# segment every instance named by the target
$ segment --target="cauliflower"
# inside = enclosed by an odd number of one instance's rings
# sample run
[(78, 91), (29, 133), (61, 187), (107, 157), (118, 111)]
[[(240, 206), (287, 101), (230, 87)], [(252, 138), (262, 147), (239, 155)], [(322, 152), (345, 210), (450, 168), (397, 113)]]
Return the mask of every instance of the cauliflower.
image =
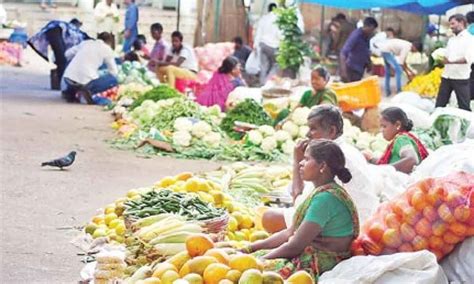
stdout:
[(270, 136), (263, 139), (261, 145), (262, 150), (267, 151), (265, 152), (270, 152), (277, 148), (277, 142), (275, 138), (276, 137)]
[(290, 134), (287, 131), (283, 130), (278, 130), (275, 134), (274, 136), (277, 142), (284, 142), (288, 140), (292, 140), (292, 138)]
[(192, 137), (189, 132), (185, 131), (178, 131), (174, 132), (172, 137), (173, 141), (173, 144), (178, 145), (183, 147), (187, 147), (190, 146)]
[(305, 125), (306, 126), (300, 126), (299, 131), (298, 137), (301, 138), (305, 138), (308, 133), (310, 129), (309, 127)]
[(296, 108), (293, 112), (291, 116), (291, 120), (297, 125), (299, 126), (306, 125), (308, 116), (311, 110), (309, 108), (305, 107), (299, 107), (301, 108)]
[(289, 133), (293, 138), (298, 136), (299, 130), (298, 126), (294, 123), (291, 121), (287, 121), (283, 124), (282, 129), (283, 130)]
[(356, 147), (362, 150), (366, 150), (370, 148), (369, 147), (373, 139), (373, 136), (370, 134), (366, 132), (361, 132), (357, 138)]
[(260, 131), (264, 138), (265, 137), (271, 136), (275, 134), (275, 131), (273, 127), (268, 125), (263, 125), (258, 128), (258, 131)]
[(248, 141), (255, 145), (259, 145), (262, 143), (263, 137), (260, 131), (256, 130), (252, 130), (248, 132), (247, 137)]
[(381, 152), (385, 151), (386, 147), (388, 146), (389, 142), (384, 139), (382, 135), (380, 133), (376, 135), (374, 140), (371, 142), (370, 146), (370, 150), (372, 150), (374, 152)]
[(200, 121), (195, 124), (192, 127), (191, 131), (192, 135), (198, 138), (203, 138), (204, 136), (212, 131), (212, 127), (206, 122), (202, 121)]
[(180, 117), (176, 119), (174, 123), (174, 129), (177, 131), (191, 131), (191, 130), (193, 126), (192, 121), (185, 117)]
[(208, 144), (212, 147), (218, 147), (220, 144), (221, 139), (221, 135), (219, 133), (213, 132), (211, 132), (204, 136), (203, 141)]
[(283, 142), (282, 149), (283, 153), (290, 155), (293, 154), (296, 143), (291, 140), (287, 140), (284, 144)]

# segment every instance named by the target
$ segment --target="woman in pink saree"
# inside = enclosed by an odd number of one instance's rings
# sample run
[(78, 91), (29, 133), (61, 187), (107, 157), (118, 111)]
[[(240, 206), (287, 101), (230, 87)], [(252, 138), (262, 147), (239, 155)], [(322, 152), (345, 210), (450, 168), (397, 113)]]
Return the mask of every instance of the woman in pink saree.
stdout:
[(245, 83), (241, 77), (240, 66), (239, 60), (232, 56), (228, 56), (222, 63), (219, 69), (213, 75), (211, 79), (204, 88), (202, 92), (197, 95), (196, 101), (201, 105), (210, 107), (211, 106), (218, 105), (222, 111), (225, 111), (225, 106), (229, 93), (239, 86), (245, 86)]

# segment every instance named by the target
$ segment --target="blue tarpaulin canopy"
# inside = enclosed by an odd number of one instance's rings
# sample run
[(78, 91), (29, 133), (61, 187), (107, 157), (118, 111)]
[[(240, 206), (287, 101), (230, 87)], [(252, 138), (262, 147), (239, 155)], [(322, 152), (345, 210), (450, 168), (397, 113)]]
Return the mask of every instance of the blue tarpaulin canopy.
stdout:
[(351, 0), (301, 0), (302, 3), (310, 3), (333, 7), (348, 9), (360, 9), (381, 8), (396, 9), (418, 14), (443, 14), (448, 10), (456, 6), (468, 3), (471, 1), (469, 0)]

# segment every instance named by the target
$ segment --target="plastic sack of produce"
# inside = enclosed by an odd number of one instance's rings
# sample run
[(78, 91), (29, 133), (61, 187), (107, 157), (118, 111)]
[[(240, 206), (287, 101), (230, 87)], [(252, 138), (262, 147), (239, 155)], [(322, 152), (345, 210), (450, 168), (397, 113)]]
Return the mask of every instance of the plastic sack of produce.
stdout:
[(390, 103), (395, 104), (399, 104), (401, 103), (411, 105), (417, 108), (426, 112), (431, 113), (435, 110), (435, 105), (433, 101), (429, 99), (423, 98), (415, 92), (406, 91), (404, 92), (398, 93), (390, 102)]
[(358, 238), (353, 244), (353, 253), (376, 255), (418, 251), (426, 249), (434, 253), (439, 260), (451, 252), (455, 246), (467, 237), (474, 235), (474, 209), (474, 174), (459, 172), (440, 178), (430, 178), (422, 180), (410, 186), (403, 194), (379, 207), (377, 211), (362, 227), (361, 233)]
[(442, 284), (447, 283), (446, 275), (438, 264), (434, 255), (427, 251), (421, 251), (413, 253), (399, 253), (388, 256), (359, 256), (353, 257), (340, 263), (330, 271), (323, 274), (318, 280), (318, 284), (332, 284), (365, 283), (384, 284), (391, 283), (395, 284), (404, 283), (431, 284)]
[(474, 254), (472, 253), (474, 250), (474, 237), (471, 237), (464, 240), (462, 244), (458, 245), (454, 251), (441, 262), (441, 265), (448, 279), (449, 283), (470, 283), (474, 277), (474, 271), (473, 267), (474, 261)]
[(449, 127), (449, 129), (444, 131), (449, 135), (450, 140), (456, 143), (462, 142), (465, 137), (472, 139), (474, 139), (474, 113), (464, 110), (456, 108), (448, 107), (443, 108), (437, 108), (432, 115), (432, 121), (436, 121), (439, 117), (443, 117), (442, 121), (445, 121), (447, 126), (442, 129), (437, 129), (440, 131), (444, 129)]
[(415, 170), (410, 176), (415, 180), (419, 180), (430, 177), (441, 177), (453, 172), (462, 171), (470, 173), (474, 173), (474, 150), (474, 140), (469, 140), (469, 139), (464, 142), (459, 144), (443, 146), (433, 152), (415, 168)]

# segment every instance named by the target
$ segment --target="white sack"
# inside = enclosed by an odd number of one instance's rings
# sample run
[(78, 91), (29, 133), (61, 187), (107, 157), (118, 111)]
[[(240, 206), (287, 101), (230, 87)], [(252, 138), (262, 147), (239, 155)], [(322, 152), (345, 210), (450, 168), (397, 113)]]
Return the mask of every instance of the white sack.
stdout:
[(441, 265), (450, 283), (456, 284), (465, 283), (472, 283), (474, 280), (474, 236), (469, 238), (465, 239), (462, 243), (457, 246), (453, 252), (449, 254), (446, 258), (442, 260)]

